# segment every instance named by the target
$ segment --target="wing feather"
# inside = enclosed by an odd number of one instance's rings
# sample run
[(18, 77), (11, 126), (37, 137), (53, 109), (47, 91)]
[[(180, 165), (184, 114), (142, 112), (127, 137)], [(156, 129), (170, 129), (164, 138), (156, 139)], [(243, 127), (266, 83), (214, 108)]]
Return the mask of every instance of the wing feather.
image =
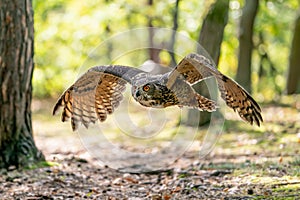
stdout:
[(130, 67), (117, 65), (115, 66), (101, 66), (93, 67), (80, 77), (71, 87), (66, 90), (58, 100), (53, 110), (54, 115), (60, 107), (63, 107), (62, 116), (61, 120), (64, 122), (71, 118), (71, 123), (73, 131), (77, 129), (80, 123), (82, 123), (87, 129), (90, 123), (95, 123), (98, 119), (102, 122), (107, 119), (107, 115), (113, 113), (115, 109), (119, 106), (120, 102), (123, 98), (122, 92), (126, 89), (126, 83), (131, 83), (136, 75), (144, 72), (138, 69)]
[[(211, 62), (206, 57), (195, 54), (189, 54), (181, 60), (179, 64), (169, 73), (169, 79), (167, 83), (167, 88), (171, 88), (174, 83), (175, 83), (176, 79), (181, 77), (187, 82), (192, 85), (202, 80), (213, 76), (213, 74), (216, 69), (212, 66), (211, 67)], [(197, 56), (197, 60), (196, 67), (194, 62), (190, 62), (195, 60), (194, 56)]]
[(260, 126), (260, 122), (264, 122), (261, 113), (261, 109), (257, 102), (253, 99), (249, 93), (238, 84), (236, 82), (229, 78), (224, 75), (220, 75), (224, 77), (222, 78), (217, 78), (218, 86), (221, 93), (221, 96), (225, 101), (228, 106), (238, 113), (240, 117), (244, 120), (248, 122), (252, 125), (254, 123)]

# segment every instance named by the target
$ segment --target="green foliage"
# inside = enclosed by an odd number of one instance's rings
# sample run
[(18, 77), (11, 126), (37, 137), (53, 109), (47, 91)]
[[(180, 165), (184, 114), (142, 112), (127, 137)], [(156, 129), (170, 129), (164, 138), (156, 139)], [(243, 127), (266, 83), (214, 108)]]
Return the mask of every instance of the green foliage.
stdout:
[[(153, 5), (149, 5), (149, 0), (138, 1), (110, 0), (103, 1), (99, 0), (85, 1), (74, 0), (70, 1), (55, 0), (49, 1), (34, 0), (35, 20), (35, 69), (33, 78), (34, 96), (39, 97), (56, 96), (75, 80), (78, 75), (78, 70), (88, 58), (91, 51), (109, 38), (124, 31), (134, 28), (145, 27), (149, 26), (149, 20), (152, 20), (152, 25), (156, 27), (172, 28), (173, 24), (172, 18), (175, 5), (175, 0), (161, 1), (153, 1)], [(282, 93), (285, 86), (285, 74), (287, 70), (291, 39), (295, 14), (300, 2), (296, 0), (277, 0), (273, 1), (263, 0), (260, 4), (254, 27), (254, 42), (255, 48), (253, 60), (253, 92), (262, 100), (270, 101), (277, 95)], [(237, 67), (237, 58), (236, 54), (238, 47), (238, 22), (244, 1), (240, 0), (230, 0), (230, 6), (229, 21), (224, 34), (224, 40), (222, 44), (220, 63), (219, 69), (233, 78)], [(179, 32), (197, 40), (204, 16), (213, 1), (204, 1), (193, 0), (189, 1), (181, 1), (179, 7)], [(121, 45), (108, 45), (103, 47), (103, 57), (97, 59), (97, 64), (111, 64), (113, 57), (122, 46), (131, 46), (130, 41), (123, 41)], [(141, 65), (148, 57), (148, 51), (143, 51), (140, 56), (121, 60), (129, 65)], [(191, 52), (195, 51), (194, 47), (188, 47), (186, 43), (177, 40), (175, 45), (177, 49), (187, 49)], [(163, 63), (170, 61), (169, 55), (162, 51), (161, 56)], [(170, 38), (165, 38), (165, 42), (169, 42)], [(146, 40), (148, 36), (143, 36)]]
[[(255, 30), (254, 44), (257, 48), (254, 52), (254, 63), (253, 67), (256, 74), (252, 77), (257, 80), (260, 87), (255, 88), (257, 91), (263, 94), (267, 101), (271, 101), (276, 95), (281, 94), (285, 86), (285, 75), (288, 68), (288, 63), (291, 43), (296, 12), (298, 8), (298, 1), (281, 1), (265, 1), (260, 4), (260, 6), (255, 26)], [(262, 87), (267, 86), (269, 87)]]
[[(285, 87), (285, 77), (288, 66), (288, 60), (290, 51), (291, 37), (293, 33), (293, 25), (295, 17), (299, 4), (298, 0), (293, 0), (281, 1), (283, 0), (271, 1), (265, 0), (260, 2), (257, 16), (256, 17), (254, 27), (254, 36), (253, 40), (254, 44), (254, 48), (252, 64), (252, 70), (253, 92), (256, 94), (260, 101), (272, 101), (274, 98), (282, 93)], [(229, 22), (226, 28), (221, 53), (221, 62), (220, 70), (231, 76), (235, 75), (237, 65), (236, 50), (238, 47), (238, 41), (236, 36), (238, 32), (239, 19), (244, 1), (232, 0), (230, 3), (230, 13)]]

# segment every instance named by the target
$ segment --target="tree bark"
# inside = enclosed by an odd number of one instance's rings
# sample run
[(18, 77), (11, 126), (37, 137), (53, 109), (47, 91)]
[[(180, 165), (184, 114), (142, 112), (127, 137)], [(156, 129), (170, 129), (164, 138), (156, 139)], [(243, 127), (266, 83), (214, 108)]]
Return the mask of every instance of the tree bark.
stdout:
[[(211, 6), (210, 10), (205, 18), (200, 32), (198, 41), (204, 48), (209, 54), (217, 66), (219, 60), (221, 44), (223, 39), (223, 35), (225, 27), (228, 21), (229, 0), (218, 0)], [(213, 80), (208, 80), (204, 82), (203, 81), (199, 83), (194, 86), (195, 90), (200, 93), (200, 94), (209, 98), (217, 95), (209, 92), (208, 87), (212, 87), (216, 88), (215, 80), (211, 79)], [(204, 111), (200, 113), (200, 117), (198, 125), (201, 126), (206, 124), (210, 122), (211, 113)], [(199, 116), (198, 110), (190, 110), (188, 113), (188, 117), (189, 121), (187, 121), (187, 125), (197, 125), (193, 119), (199, 119), (195, 116)], [(199, 54), (203, 54), (202, 49), (198, 47), (197, 51)]]
[[(160, 63), (160, 59), (159, 54), (161, 50), (161, 48), (155, 43), (154, 39), (155, 31), (152, 21), (153, 21), (152, 16), (148, 16), (148, 20), (149, 36), (149, 48), (148, 53), (149, 51), (149, 59), (155, 62), (156, 63)], [(152, 5), (153, 7), (153, 0), (148, 0), (147, 5), (151, 7)]]
[(178, 26), (179, 7), (179, 4), (180, 0), (176, 0), (175, 5), (174, 11), (173, 14), (173, 30), (171, 38), (169, 51), (171, 58), (171, 62), (170, 66), (175, 67), (177, 62), (176, 63), (175, 54), (175, 45), (176, 37)]
[(289, 69), (287, 79), (287, 86), (286, 90), (287, 94), (289, 94), (300, 93), (300, 11), (299, 9), (298, 14), (295, 23), (294, 35), (293, 38), (291, 48), (289, 63)]
[(246, 0), (246, 2), (242, 12), (242, 15), (240, 23), (239, 34), (239, 44), (238, 65), (238, 69), (236, 77), (237, 82), (241, 84), (248, 92), (251, 92), (251, 63), (252, 55), (253, 43), (252, 39), (253, 33), (253, 28), (254, 22), (258, 8), (258, 0)]
[(0, 3), (0, 79), (1, 86), (0, 97), (0, 158), (0, 168), (7, 168), (11, 166), (22, 167), (44, 158), (42, 154), (36, 147), (34, 142), (32, 133), (31, 112), (32, 88), (31, 80), (34, 65), (33, 60), (33, 44), (34, 38), (32, 0), (26, 0), (22, 1), (16, 0), (1, 0)]

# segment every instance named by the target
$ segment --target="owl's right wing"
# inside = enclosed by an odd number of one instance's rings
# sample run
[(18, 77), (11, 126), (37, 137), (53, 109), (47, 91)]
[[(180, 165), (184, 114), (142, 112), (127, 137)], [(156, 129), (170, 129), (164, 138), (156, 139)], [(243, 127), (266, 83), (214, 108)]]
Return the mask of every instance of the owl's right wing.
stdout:
[(101, 121), (106, 121), (107, 115), (113, 113), (123, 98), (122, 92), (126, 89), (126, 83), (132, 83), (137, 75), (145, 72), (136, 68), (124, 66), (115, 65), (113, 66), (99, 66), (91, 68), (84, 74), (70, 87), (61, 95), (53, 109), (53, 116), (61, 106), (63, 108), (61, 119), (63, 122), (71, 118), (71, 123), (73, 131), (77, 129), (80, 122), (87, 128), (90, 123), (95, 123), (98, 119)]

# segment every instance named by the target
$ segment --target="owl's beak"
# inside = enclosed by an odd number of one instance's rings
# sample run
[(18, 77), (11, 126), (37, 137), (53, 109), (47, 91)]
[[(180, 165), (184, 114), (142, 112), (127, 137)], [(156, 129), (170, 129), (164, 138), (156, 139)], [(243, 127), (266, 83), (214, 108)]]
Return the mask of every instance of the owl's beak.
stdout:
[(138, 89), (136, 93), (135, 94), (136, 99), (137, 98), (141, 95)]

